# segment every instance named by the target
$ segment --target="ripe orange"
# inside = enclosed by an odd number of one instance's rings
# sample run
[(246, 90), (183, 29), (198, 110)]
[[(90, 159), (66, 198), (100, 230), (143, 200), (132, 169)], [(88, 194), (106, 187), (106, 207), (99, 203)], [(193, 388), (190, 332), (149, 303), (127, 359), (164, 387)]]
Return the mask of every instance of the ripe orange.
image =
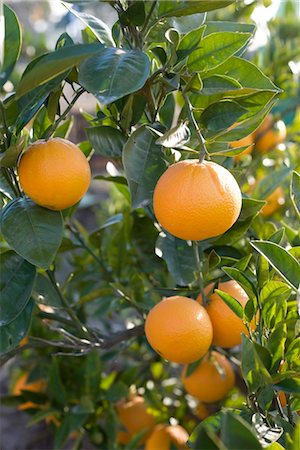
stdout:
[(147, 440), (145, 446), (145, 450), (169, 450), (172, 444), (180, 450), (187, 449), (186, 443), (189, 437), (187, 432), (184, 428), (179, 425), (173, 425), (169, 426), (165, 425), (157, 425), (154, 429), (150, 436)]
[(79, 148), (74, 144), (67, 140), (59, 138), (54, 138), (47, 141), (39, 140), (30, 145), (21, 157), (18, 169), (20, 183), (23, 190), (35, 203), (53, 210), (62, 210), (72, 206), (78, 202), (84, 195), (89, 187), (91, 176), (90, 166), (85, 156)]
[(237, 160), (240, 159), (241, 155), (249, 154), (252, 153), (254, 146), (254, 137), (253, 133), (252, 133), (247, 136), (237, 141), (230, 142), (230, 147), (234, 148), (245, 147), (247, 146), (247, 148), (241, 153), (233, 157)]
[(168, 232), (179, 238), (186, 240), (202, 240), (222, 234), (230, 228), (238, 218), (241, 208), (241, 191), (235, 179), (228, 170), (217, 164), (209, 161), (200, 162), (196, 159), (191, 159), (178, 162), (168, 168), (158, 181), (154, 191), (154, 211), (157, 219)]
[[(210, 318), (213, 329), (213, 337), (212, 344), (220, 347), (229, 348), (240, 344), (242, 339), (241, 333), (248, 335), (247, 329), (243, 322), (226, 304), (217, 293), (212, 293), (209, 297), (208, 305), (206, 306), (206, 310)], [(227, 293), (233, 297), (234, 297), (244, 308), (248, 300), (248, 296), (241, 286), (235, 281), (235, 280), (231, 280), (223, 283), (219, 283), (218, 288), (219, 289)], [(208, 294), (211, 290), (214, 284), (209, 284), (205, 289), (205, 293)], [(196, 300), (202, 303), (202, 297), (200, 293)], [(255, 320), (253, 320), (250, 328), (255, 329)]]
[[(14, 386), (13, 387), (12, 394), (16, 396), (20, 395), (22, 394), (22, 390), (25, 390), (33, 392), (38, 393), (45, 391), (46, 387), (46, 382), (43, 380), (38, 380), (31, 382), (27, 383), (28, 378), (28, 374), (25, 374), (18, 378)], [(27, 401), (18, 406), (19, 411), (20, 410), (25, 410), (31, 408), (36, 408), (40, 406), (30, 401)]]
[[(224, 398), (234, 386), (235, 382), (235, 376), (232, 365), (225, 356), (215, 351), (212, 351), (210, 356), (208, 353), (203, 359), (195, 370), (188, 376), (186, 375), (187, 371), (187, 366), (184, 367), (182, 374), (182, 382), (187, 392), (202, 401), (208, 403), (212, 403), (220, 400)], [(218, 371), (217, 367), (223, 372), (222, 374)], [(214, 361), (218, 366), (214, 365)]]
[(146, 405), (143, 397), (137, 395), (133, 395), (128, 399), (121, 400), (116, 406), (118, 416), (121, 423), (126, 429), (128, 431), (122, 431), (118, 432), (118, 441), (124, 444), (128, 443), (133, 436), (139, 432), (144, 431), (146, 432), (142, 439), (141, 438), (141, 443), (145, 442), (146, 438), (148, 437), (155, 425), (155, 421), (153, 416), (147, 410), (147, 405)]
[(284, 194), (283, 189), (279, 185), (266, 199), (266, 203), (260, 212), (260, 214), (264, 217), (268, 217), (275, 213), (285, 202)]
[(273, 119), (272, 115), (268, 115), (266, 118), (258, 128), (255, 133), (255, 147), (259, 152), (264, 153), (268, 152), (281, 143), (285, 140), (287, 132), (285, 124), (282, 120), (276, 121), (278, 122), (273, 123)]
[(147, 339), (154, 350), (164, 358), (170, 361), (180, 363), (190, 363), (202, 357), (208, 350), (211, 344), (212, 338), (212, 325), (208, 315), (204, 308), (197, 302), (189, 298), (181, 296), (172, 296), (164, 299), (155, 305), (151, 310), (147, 317), (145, 325), (145, 331)]
[(196, 408), (195, 412), (198, 417), (202, 420), (203, 420), (210, 416), (211, 413), (210, 412), (207, 407), (203, 402), (199, 402)]

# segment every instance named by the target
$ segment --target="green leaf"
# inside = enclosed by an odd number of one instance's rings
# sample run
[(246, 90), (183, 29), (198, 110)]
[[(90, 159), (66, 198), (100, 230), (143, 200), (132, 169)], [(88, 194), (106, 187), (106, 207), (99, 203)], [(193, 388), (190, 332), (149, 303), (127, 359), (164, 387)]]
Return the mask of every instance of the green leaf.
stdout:
[(6, 241), (18, 254), (31, 263), (42, 268), (48, 268), (52, 262), (61, 243), (63, 235), (63, 222), (61, 212), (55, 211), (40, 207), (28, 199), (23, 198), (19, 198), (8, 203), (2, 212), (1, 219), (1, 230)]
[(61, 376), (59, 364), (58, 359), (55, 357), (52, 358), (52, 363), (50, 367), (49, 376), (49, 386), (52, 394), (55, 400), (61, 405), (65, 406), (68, 402), (68, 398), (67, 391), (63, 383)]
[(253, 241), (249, 243), (260, 253), (260, 254), (264, 256), (276, 271), (289, 283), (291, 287), (297, 290), (299, 288), (300, 280), (300, 265), (294, 257), (286, 250), (282, 247), (277, 244), (271, 242), (265, 241)]
[(27, 334), (30, 327), (33, 308), (34, 306), (34, 301), (30, 300), (20, 314), (11, 322), (7, 325), (3, 326), (0, 326), (0, 354), (3, 354), (17, 347), (20, 342)]
[(129, 5), (127, 9), (119, 16), (120, 23), (121, 23), (126, 26), (132, 25), (137, 26), (142, 26), (144, 23), (146, 17), (145, 16), (145, 6), (144, 2), (133, 2), (133, 3)]
[(229, 32), (227, 31), (234, 32), (238, 32), (249, 33), (253, 34), (255, 30), (255, 25), (250, 23), (242, 23), (223, 21), (206, 21), (206, 26), (205, 35), (209, 35), (209, 34), (222, 31), (223, 32)]
[(257, 296), (256, 295), (256, 290), (254, 284), (249, 279), (242, 271), (235, 267), (222, 267), (222, 269), (228, 276), (234, 280), (236, 280), (243, 288), (249, 297)]
[(235, 91), (241, 89), (241, 85), (235, 79), (222, 75), (214, 75), (204, 79), (203, 82), (203, 87), (201, 90), (201, 95), (213, 95), (223, 93), (227, 93), (233, 90)]
[(244, 314), (242, 305), (237, 300), (227, 293), (224, 292), (218, 289), (215, 289), (215, 291), (232, 311), (236, 314), (235, 315), (241, 319), (243, 319)]
[(126, 137), (117, 129), (109, 126), (98, 126), (96, 127), (92, 127), (85, 130), (88, 138), (94, 149), (96, 154), (98, 154), (104, 157), (121, 157), (122, 153), (123, 147), (126, 141)]
[(120, 381), (116, 382), (114, 382), (112, 386), (105, 392), (104, 398), (110, 402), (115, 402), (120, 400), (128, 395), (128, 386), (124, 383)]
[(292, 175), (291, 183), (290, 188), (290, 196), (299, 219), (300, 219), (300, 174), (294, 171)]
[(251, 426), (243, 419), (238, 415), (228, 411), (222, 416), (221, 425), (221, 439), (227, 448), (231, 450), (262, 450), (262, 447), (257, 438), (255, 432)]
[(251, 340), (246, 336), (242, 333), (242, 366), (241, 366), (244, 379), (248, 386), (250, 391), (252, 392), (256, 391), (267, 383), (272, 383), (272, 379), (268, 371), (263, 363), (261, 359), (261, 355), (258, 353), (257, 348)]
[(225, 233), (221, 236), (212, 241), (214, 245), (226, 245), (235, 242), (244, 235), (249, 228), (252, 221), (264, 204), (264, 202), (248, 198), (242, 198), (242, 208), (241, 213), (236, 223)]
[(61, 300), (58, 294), (56, 289), (50, 281), (48, 277), (41, 273), (38, 273), (35, 282), (33, 289), (33, 293), (32, 296), (37, 302), (56, 307), (61, 307)]
[(38, 60), (33, 66), (30, 71), (25, 71), (21, 79), (17, 92), (17, 98), (19, 98), (30, 91), (34, 91), (35, 88), (51, 80), (71, 68), (79, 64), (84, 60), (99, 52), (103, 46), (99, 43), (97, 44), (85, 44), (69, 45), (65, 47), (59, 48), (53, 52), (47, 53), (42, 56), (37, 58)]
[(206, 426), (205, 422), (201, 422), (193, 431), (188, 441), (189, 448), (196, 450), (228, 450), (221, 441), (217, 433), (207, 427)]
[(115, 45), (114, 41), (112, 37), (111, 31), (104, 21), (100, 19), (93, 16), (93, 15), (76, 10), (69, 6), (64, 2), (62, 2), (67, 9), (76, 17), (88, 27), (102, 44), (104, 44), (110, 47), (114, 47)]
[(102, 48), (97, 55), (88, 59), (80, 66), (79, 73), (79, 82), (85, 89), (95, 95), (102, 106), (113, 102), (129, 94), (137, 91), (143, 87), (148, 77), (150, 69), (150, 62), (148, 56), (144, 53), (138, 50), (127, 50), (112, 48)]
[(186, 121), (185, 122), (181, 122), (177, 125), (166, 132), (157, 139), (156, 143), (161, 145), (167, 148), (180, 148), (184, 146), (190, 139), (191, 133)]
[(12, 251), (0, 254), (1, 271), (0, 288), (1, 295), (0, 310), (0, 326), (6, 325), (14, 320), (22, 312), (29, 300), (31, 295), (36, 274), (36, 270), (34, 266)]
[(281, 390), (288, 393), (293, 394), (299, 394), (300, 390), (300, 378), (289, 378), (287, 377), (281, 380), (272, 387), (277, 390)]
[(197, 269), (195, 262), (193, 250), (186, 241), (179, 239), (169, 234), (161, 233), (156, 241), (155, 251), (157, 255), (165, 260), (169, 271), (173, 277), (177, 285), (182, 286), (188, 285), (194, 281), (194, 273)]
[(249, 33), (243, 33), (234, 31), (236, 32), (218, 32), (207, 35), (201, 41), (201, 47), (194, 51), (188, 58), (187, 65), (190, 71), (201, 72), (206, 72), (215, 68), (223, 63), (236, 53), (248, 42), (252, 35)]
[(123, 154), (123, 163), (128, 184), (130, 189), (131, 197), (132, 207), (136, 208), (147, 205), (151, 203), (154, 189), (159, 178), (167, 168), (163, 158), (163, 153), (161, 147), (155, 143), (156, 139), (146, 126), (142, 126), (131, 135), (124, 147)]
[[(3, 7), (3, 17), (0, 13), (0, 17), (1, 21), (4, 20), (3, 27), (4, 25), (4, 43), (1, 39), (1, 45), (3, 48), (3, 52), (0, 71), (0, 87), (1, 89), (8, 79), (12, 71), (19, 56), (21, 48), (21, 29), (20, 24), (17, 17), (15, 13), (11, 8), (4, 4)], [(1, 14), (1, 8), (0, 11)]]
[(272, 170), (269, 174), (258, 182), (253, 191), (251, 195), (255, 198), (264, 200), (280, 185), (281, 185), (285, 178), (289, 175), (292, 170), (293, 169), (284, 165), (280, 170), (276, 171)]
[(246, 109), (242, 107), (237, 103), (233, 101), (228, 100), (224, 100), (217, 103), (213, 103), (204, 110), (200, 117), (200, 123), (203, 128), (203, 132), (206, 139), (210, 139), (217, 135), (221, 131), (226, 129), (234, 123), (246, 112)]
[(180, 41), (176, 51), (178, 60), (181, 60), (185, 58), (190, 55), (193, 51), (197, 49), (199, 45), (206, 27), (207, 26), (203, 25), (202, 26), (186, 34)]
[(253, 88), (256, 90), (268, 90), (274, 92), (280, 92), (280, 89), (272, 83), (272, 82), (268, 77), (264, 75), (260, 69), (252, 63), (244, 59), (234, 56), (226, 60), (222, 65), (221, 65), (207, 73), (206, 76), (211, 76), (216, 74), (221, 75), (225, 75), (236, 80), (242, 87), (247, 88)]
[(158, 12), (159, 17), (177, 17), (195, 14), (209, 11), (225, 7), (229, 5), (235, 1), (233, 0), (199, 0), (195, 1), (187, 0), (166, 0), (159, 3), (159, 7)]

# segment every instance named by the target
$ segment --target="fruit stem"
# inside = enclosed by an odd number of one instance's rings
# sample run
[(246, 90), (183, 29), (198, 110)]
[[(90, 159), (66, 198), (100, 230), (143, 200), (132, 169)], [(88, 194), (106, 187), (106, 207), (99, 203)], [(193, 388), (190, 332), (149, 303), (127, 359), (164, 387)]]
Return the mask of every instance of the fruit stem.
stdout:
[(202, 163), (206, 155), (210, 160), (210, 157), (205, 145), (205, 141), (201, 132), (200, 128), (199, 128), (193, 113), (192, 105), (191, 104), (188, 96), (184, 91), (183, 94), (185, 102), (187, 108), (188, 116), (195, 130), (198, 139), (200, 144), (199, 161), (200, 165)]
[[(197, 241), (192, 241), (193, 251), (194, 249), (194, 255), (197, 271), (197, 280), (200, 290), (202, 297), (202, 303), (205, 308), (207, 302), (204, 290), (203, 271), (203, 262), (204, 256), (201, 247), (200, 248), (200, 252), (199, 253), (199, 242)], [(201, 259), (200, 257), (200, 253), (201, 252)]]

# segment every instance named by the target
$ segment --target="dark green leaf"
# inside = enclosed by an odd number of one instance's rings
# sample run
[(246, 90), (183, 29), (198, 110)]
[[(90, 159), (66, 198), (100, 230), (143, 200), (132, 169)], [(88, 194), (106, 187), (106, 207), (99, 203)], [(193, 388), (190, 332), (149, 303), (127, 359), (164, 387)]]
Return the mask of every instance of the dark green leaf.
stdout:
[(21, 28), (17, 17), (15, 13), (11, 8), (4, 4), (3, 9), (4, 17), (1, 17), (1, 21), (4, 20), (3, 26), (4, 28), (4, 43), (1, 39), (1, 45), (4, 52), (2, 56), (0, 75), (0, 88), (2, 88), (5, 83), (8, 79), (12, 71), (19, 56), (21, 48)]
[(248, 295), (250, 297), (252, 297), (256, 295), (256, 290), (254, 285), (252, 282), (242, 271), (235, 267), (222, 267), (222, 270), (231, 278), (235, 280), (241, 285)]
[(99, 52), (103, 46), (100, 44), (79, 44), (71, 46), (62, 47), (53, 52), (45, 54), (41, 57), (38, 57), (38, 61), (34, 65), (30, 71), (25, 71), (21, 79), (17, 92), (17, 98), (24, 96), (27, 92), (32, 91), (37, 87), (49, 81), (71, 68), (81, 63), (82, 61)]
[(233, 2), (235, 0), (199, 0), (195, 1), (187, 0), (174, 0), (172, 1), (166, 0), (159, 3), (159, 8), (158, 13), (160, 17), (177, 17), (199, 13), (205, 12), (225, 7)]
[(95, 151), (95, 153), (105, 157), (121, 157), (123, 147), (126, 141), (126, 137), (117, 129), (109, 126), (99, 126), (95, 127), (87, 128), (86, 131), (87, 136), (93, 147)]
[(215, 289), (215, 291), (221, 298), (226, 304), (235, 314), (235, 315), (241, 319), (243, 319), (244, 314), (242, 305), (237, 300), (227, 293), (224, 292), (218, 289)]
[(300, 265), (294, 257), (286, 250), (282, 247), (277, 244), (271, 242), (265, 241), (254, 241), (250, 243), (257, 251), (265, 257), (272, 266), (290, 285), (292, 287), (297, 290), (299, 288), (300, 280)]
[(38, 273), (35, 282), (33, 289), (33, 293), (32, 296), (37, 302), (56, 307), (61, 307), (61, 300), (58, 294), (56, 289), (50, 281), (48, 277), (41, 273)]
[(1, 297), (0, 306), (0, 326), (6, 325), (14, 320), (22, 312), (29, 300), (31, 295), (36, 274), (36, 270), (34, 266), (12, 251), (0, 254), (1, 271), (0, 288)]
[(262, 447), (257, 438), (255, 432), (251, 426), (246, 421), (236, 414), (228, 411), (222, 416), (221, 429), (221, 439), (227, 448), (231, 450), (262, 450)]
[(233, 91), (240, 90), (242, 85), (232, 78), (228, 77), (224, 75), (220, 76), (221, 75), (214, 75), (204, 79), (203, 82), (203, 87), (201, 90), (201, 95), (213, 95), (223, 93), (227, 93)]
[(182, 286), (190, 284), (194, 281), (194, 273), (197, 269), (195, 262), (194, 255), (192, 247), (188, 245), (186, 241), (177, 238), (169, 234), (161, 233), (157, 240), (155, 250), (157, 255), (166, 261), (169, 271), (173, 277), (177, 285)]
[(63, 235), (63, 224), (61, 212), (55, 211), (40, 207), (28, 199), (23, 198), (19, 198), (8, 203), (2, 212), (1, 219), (1, 231), (8, 244), (20, 255), (33, 264), (43, 268), (48, 268), (52, 262), (61, 243)]
[(20, 314), (11, 322), (7, 325), (3, 326), (0, 326), (0, 353), (3, 354), (15, 348), (20, 342), (27, 334), (30, 327), (33, 307), (34, 307), (34, 301), (30, 300)]
[(144, 2), (138, 1), (139, 2), (134, 2), (131, 4), (129, 6), (120, 16), (120, 21), (123, 25), (127, 26), (131, 24), (135, 26), (141, 26), (144, 24), (145, 18), (145, 7)]
[(166, 165), (163, 158), (163, 153), (161, 147), (155, 143), (156, 137), (149, 131), (147, 127), (143, 126), (136, 130), (130, 137), (125, 145), (123, 152), (123, 162), (126, 176), (130, 190), (131, 196), (132, 207), (137, 208), (151, 203), (155, 186), (159, 178), (166, 169)]
[(205, 426), (205, 422), (201, 422), (193, 431), (189, 439), (188, 444), (190, 449), (197, 450), (229, 450), (225, 446), (221, 441), (217, 433)]
[(218, 32), (207, 35), (201, 41), (201, 47), (194, 51), (188, 58), (187, 65), (190, 71), (201, 72), (206, 72), (222, 64), (236, 53), (248, 42), (251, 37), (251, 33), (243, 33), (235, 31), (233, 32)]
[(225, 100), (220, 102), (212, 104), (206, 108), (203, 112), (200, 117), (200, 122), (203, 128), (204, 135), (207, 139), (212, 138), (218, 134), (222, 130), (226, 129), (235, 123), (239, 117), (245, 113), (246, 109), (242, 107), (233, 101)]
[(94, 94), (102, 105), (108, 104), (127, 95), (137, 91), (143, 87), (148, 77), (150, 69), (150, 62), (148, 56), (144, 53), (138, 50), (125, 50), (113, 48), (102, 48), (97, 55), (88, 59), (80, 66), (79, 73), (79, 82), (86, 90)]
[(288, 393), (293, 394), (299, 395), (300, 391), (300, 378), (290, 378), (287, 376), (286, 378), (282, 379), (272, 387), (277, 390), (281, 390)]

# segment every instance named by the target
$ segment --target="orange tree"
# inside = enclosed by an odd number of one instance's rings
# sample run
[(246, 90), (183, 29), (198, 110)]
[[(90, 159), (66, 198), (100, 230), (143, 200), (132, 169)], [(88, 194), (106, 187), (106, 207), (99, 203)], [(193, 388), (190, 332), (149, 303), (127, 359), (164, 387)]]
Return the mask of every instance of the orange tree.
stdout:
[[(109, 1), (118, 16), (111, 30), (102, 20), (66, 3), (66, 7), (83, 22), (82, 43), (75, 42), (66, 32), (60, 36), (53, 51), (39, 56), (28, 64), (13, 93), (1, 99), (1, 175), (1, 363), (16, 356), (11, 375), (12, 394), (5, 399), (8, 403), (29, 405), (26, 411), (32, 413), (31, 423), (46, 420), (55, 433), (55, 448), (60, 449), (71, 435), (75, 439), (74, 448), (83, 448), (82, 440), (86, 435), (97, 448), (162, 448), (226, 449), (299, 448), (299, 320), (300, 249), (299, 224), (300, 206), (299, 147), (297, 103), (293, 103), (293, 116), (288, 124), (293, 137), (283, 148), (275, 146), (265, 155), (256, 150), (242, 154), (249, 144), (238, 146), (235, 142), (253, 133), (266, 118), (283, 90), (244, 57), (254, 32), (253, 24), (211, 20), (225, 7), (234, 18), (244, 3), (230, 0), (193, 1)], [(110, 174), (93, 176), (110, 186), (110, 201), (95, 205), (98, 227), (90, 234), (77, 219), (76, 209), (89, 184), (90, 172), (87, 161), (95, 154), (110, 159)], [(4, 4), (2, 13), (5, 31), (0, 82), (3, 88), (18, 60), (21, 46), (20, 24), (13, 10)], [(70, 112), (77, 99), (87, 91), (98, 100), (95, 115), (84, 114), (89, 124), (85, 131), (88, 139), (77, 146), (66, 140), (71, 126)], [(267, 214), (259, 214), (269, 196), (280, 186), (286, 203)]]

